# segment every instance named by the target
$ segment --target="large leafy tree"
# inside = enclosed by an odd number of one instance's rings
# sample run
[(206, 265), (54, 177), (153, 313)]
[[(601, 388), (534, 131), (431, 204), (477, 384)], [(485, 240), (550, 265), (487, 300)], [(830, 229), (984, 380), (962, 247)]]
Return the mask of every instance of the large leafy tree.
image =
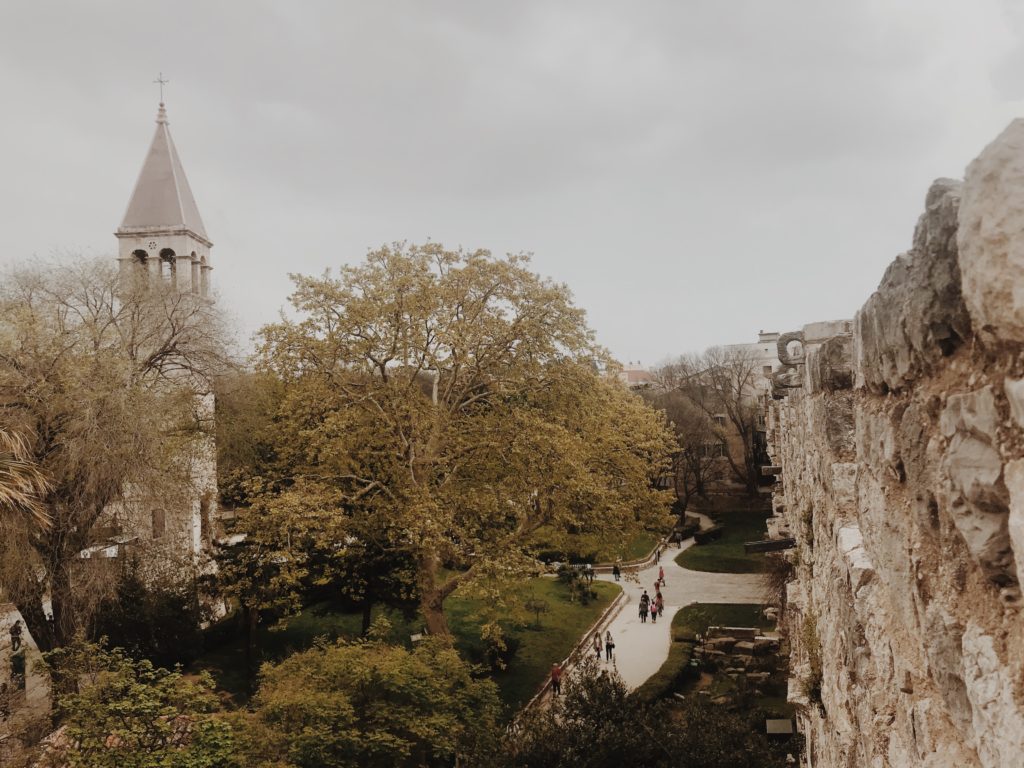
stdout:
[[(0, 514), (0, 587), (17, 606), (39, 647), (45, 650), (61, 645), (87, 626), (90, 612), (103, 594), (94, 580), (103, 569), (89, 568), (79, 552), (98, 541), (98, 528), (134, 514), (152, 498), (174, 499), (183, 493), (190, 480), (190, 461), (206, 448), (205, 415), (196, 396), (208, 390), (207, 377), (224, 364), (224, 326), (210, 303), (148, 279), (120, 279), (114, 266), (103, 261), (77, 260), (54, 265), (38, 264), (8, 272), (0, 282), (0, 425), (24, 435), (26, 460), (47, 477), (46, 487), (36, 488), (36, 505), (46, 524), (15, 514)], [(42, 604), (51, 600), (52, 622), (47, 619)]]
[(386, 622), (375, 626), (368, 640), (319, 646), (292, 656), (277, 666), (265, 666), (260, 689), (244, 732), (243, 763), (254, 766), (287, 766), (297, 768), (372, 768), (450, 766), (457, 754), (477, 753), (496, 737), (500, 708), (494, 683), (473, 677), (472, 670), (451, 647), (431, 637), (410, 650), (385, 643), (380, 637), (387, 633)]
[(604, 358), (566, 288), (530, 273), (525, 257), (492, 258), (487, 252), (446, 251), (439, 245), (399, 246), (373, 251), (362, 265), (343, 268), (338, 276), (295, 277), (294, 318), (264, 328), (260, 363), (284, 382), (282, 459), (314, 498), (311, 515), (319, 515), (326, 487), (338, 494), (334, 541), (373, 536), (376, 547), (405, 551), (412, 560), (421, 611), (431, 634), (448, 635), (443, 602), (460, 584), (480, 576), (510, 577), (530, 564), (524, 547), (540, 526), (619, 535), (665, 513), (665, 500), (650, 483), (671, 451), (671, 436), (661, 416), (596, 370)]

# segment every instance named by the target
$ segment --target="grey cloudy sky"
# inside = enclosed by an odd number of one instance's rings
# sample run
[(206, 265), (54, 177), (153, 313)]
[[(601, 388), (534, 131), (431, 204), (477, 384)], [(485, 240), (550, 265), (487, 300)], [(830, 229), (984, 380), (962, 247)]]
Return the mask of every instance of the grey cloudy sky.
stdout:
[(1024, 106), (1024, 16), (1011, 1), (971, 0), (572, 2), (268, 2), (139, 2), (123, 0), (53, 3), (4, 1), (0, 9), (0, 201), (6, 240), (0, 263), (61, 251), (115, 254), (114, 236), (155, 126), (157, 71), (171, 79), (165, 95), (173, 134), (212, 240), (215, 284), (246, 335), (274, 316), (289, 292), (288, 272), (311, 272), (361, 259), (370, 247), (399, 239), (534, 253), (534, 269), (570, 286), (604, 344), (623, 360), (658, 361), (670, 354), (754, 338), (759, 329), (787, 331), (810, 321), (851, 316), (876, 286), (886, 265), (907, 246), (931, 179), (962, 174), (965, 166)]

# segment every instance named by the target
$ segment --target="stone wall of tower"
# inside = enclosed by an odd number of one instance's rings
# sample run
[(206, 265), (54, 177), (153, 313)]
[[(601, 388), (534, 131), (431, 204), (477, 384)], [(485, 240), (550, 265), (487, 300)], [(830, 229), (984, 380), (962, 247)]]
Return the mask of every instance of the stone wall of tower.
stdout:
[(1016, 121), (968, 169), (965, 181), (938, 180), (930, 190), (909, 251), (892, 262), (878, 289), (858, 312), (851, 331), (807, 348), (769, 405), (769, 451), (781, 471), (769, 530), (796, 538), (797, 546), (785, 554), (794, 567), (783, 616), (792, 651), (791, 700), (799, 705), (799, 723), (807, 738), (807, 766), (983, 766), (994, 768), (1020, 764), (1024, 750), (1024, 626), (1020, 586), (1024, 576), (1024, 276), (1024, 121)]

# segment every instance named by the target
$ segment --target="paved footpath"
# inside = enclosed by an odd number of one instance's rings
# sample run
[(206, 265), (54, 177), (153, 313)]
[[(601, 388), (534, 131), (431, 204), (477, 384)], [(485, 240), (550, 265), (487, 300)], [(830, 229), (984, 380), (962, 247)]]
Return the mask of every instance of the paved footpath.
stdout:
[[(675, 557), (694, 543), (691, 538), (679, 549), (670, 546), (663, 552), (660, 565), (664, 567), (666, 585), (661, 589), (666, 609), (655, 625), (649, 618), (643, 625), (638, 616), (639, 598), (645, 588), (653, 598), (659, 564), (655, 564), (635, 574), (623, 575), (621, 585), (627, 596), (627, 602), (611, 623), (600, 628), (602, 635), (610, 628), (616, 645), (613, 666), (630, 689), (637, 688), (659, 669), (668, 655), (670, 644), (670, 627), (672, 618), (679, 609), (696, 602), (709, 603), (763, 603), (763, 589), (760, 575), (701, 572), (684, 569), (675, 563)], [(614, 580), (609, 574), (598, 576), (602, 580)]]

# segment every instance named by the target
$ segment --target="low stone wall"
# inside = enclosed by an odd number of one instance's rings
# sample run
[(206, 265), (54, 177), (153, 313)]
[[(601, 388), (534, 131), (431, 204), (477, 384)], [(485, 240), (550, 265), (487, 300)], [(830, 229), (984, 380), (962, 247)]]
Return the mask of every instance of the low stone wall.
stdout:
[(807, 766), (984, 766), (994, 768), (1024, 764), (1024, 635), (1020, 584), (1024, 576), (1024, 121), (1017, 120), (970, 165), (963, 182), (940, 178), (929, 190), (910, 250), (896, 258), (852, 323), (833, 324), (831, 338), (818, 327), (790, 335), (780, 357), (789, 367), (780, 373), (768, 411), (770, 456), (782, 470), (773, 500), (772, 536), (795, 536), (798, 546), (783, 555), (791, 561), (795, 576), (786, 589), (783, 622), (792, 648), (791, 700), (800, 705), (799, 724), (807, 739)]

